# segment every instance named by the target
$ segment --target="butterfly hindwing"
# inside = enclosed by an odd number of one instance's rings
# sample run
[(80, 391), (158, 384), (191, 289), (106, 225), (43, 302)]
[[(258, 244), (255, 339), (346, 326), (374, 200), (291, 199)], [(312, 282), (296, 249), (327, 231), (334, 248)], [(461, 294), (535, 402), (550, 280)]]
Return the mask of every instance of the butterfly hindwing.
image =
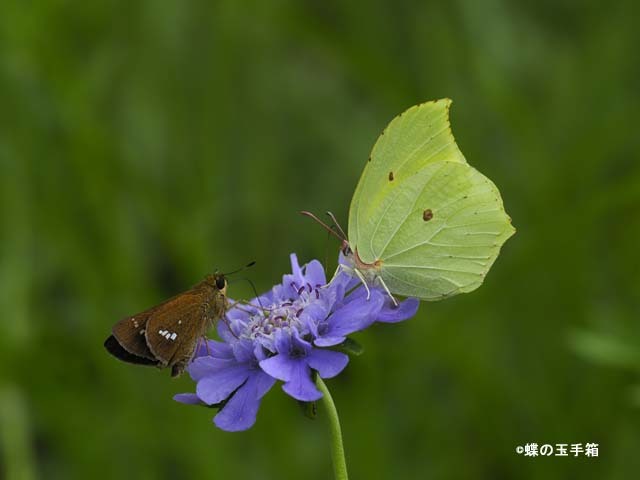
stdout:
[(124, 350), (135, 356), (149, 359), (150, 360), (155, 360), (154, 356), (147, 346), (145, 331), (147, 323), (155, 308), (155, 307), (138, 314), (124, 318), (114, 325), (112, 331), (112, 335), (118, 342)]
[(378, 258), (382, 258), (381, 276), (392, 291), (401, 295), (414, 296), (428, 300), (434, 300), (473, 290), (479, 286), (498, 255), (502, 244), (514, 231), (504, 210), (498, 190), (490, 180), (470, 166), (453, 162), (439, 162), (423, 169), (412, 182), (422, 188), (406, 190), (415, 193), (409, 198), (392, 204), (379, 218), (386, 227), (380, 230), (373, 242)]
[(129, 363), (140, 365), (157, 365), (158, 361), (147, 357), (143, 357), (133, 354), (125, 349), (116, 338), (113, 334), (105, 340), (104, 345), (107, 351), (120, 360)]

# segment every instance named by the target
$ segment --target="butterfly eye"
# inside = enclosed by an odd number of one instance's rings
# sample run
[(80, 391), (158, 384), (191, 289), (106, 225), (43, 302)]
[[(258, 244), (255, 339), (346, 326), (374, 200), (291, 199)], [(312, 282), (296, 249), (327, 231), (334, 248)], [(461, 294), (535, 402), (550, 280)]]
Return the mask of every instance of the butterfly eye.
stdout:
[(224, 277), (222, 276), (218, 276), (216, 279), (216, 287), (220, 290), (224, 289), (226, 285), (226, 281)]

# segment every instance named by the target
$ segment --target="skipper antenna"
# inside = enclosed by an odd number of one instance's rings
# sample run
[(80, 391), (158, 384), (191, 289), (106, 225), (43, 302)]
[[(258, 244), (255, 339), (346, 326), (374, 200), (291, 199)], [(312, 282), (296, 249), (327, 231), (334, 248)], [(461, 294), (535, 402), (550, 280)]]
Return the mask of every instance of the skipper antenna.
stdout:
[[(256, 301), (257, 301), (260, 308), (263, 312), (268, 310), (262, 304), (260, 300), (260, 296), (257, 291), (255, 285), (252, 280), (246, 277), (238, 278), (233, 281), (228, 283), (234, 283), (237, 281), (245, 281), (249, 283), (255, 296)], [(248, 302), (243, 302), (254, 307), (256, 306)], [(253, 265), (256, 262), (252, 262), (249, 266)], [(239, 301), (235, 303), (244, 303)], [(244, 267), (242, 270), (248, 267)], [(236, 306), (235, 308), (240, 308)]]
[(222, 273), (223, 276), (233, 275), (234, 274), (244, 270), (253, 266), (254, 264), (255, 266), (256, 261), (251, 261), (246, 265), (240, 268), (230, 272), (226, 273)]

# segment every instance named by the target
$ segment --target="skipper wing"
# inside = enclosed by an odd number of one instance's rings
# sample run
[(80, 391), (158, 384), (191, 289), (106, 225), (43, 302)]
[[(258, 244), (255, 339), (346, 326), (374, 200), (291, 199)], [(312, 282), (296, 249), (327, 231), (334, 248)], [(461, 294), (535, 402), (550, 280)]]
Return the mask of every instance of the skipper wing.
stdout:
[[(128, 354), (140, 358), (150, 360), (151, 364), (156, 363), (156, 358), (147, 346), (145, 335), (146, 326), (149, 319), (157, 307), (153, 308), (129, 317), (124, 318), (114, 325), (112, 332), (112, 336), (104, 343), (107, 350), (119, 359), (133, 363), (139, 363), (141, 362), (131, 361), (126, 358)], [(115, 347), (117, 342), (120, 348)]]
[[(186, 364), (193, 354), (197, 342), (204, 332), (205, 319), (204, 298), (203, 293), (195, 289), (179, 296), (164, 304), (152, 314), (148, 322), (145, 332), (146, 342), (149, 350), (159, 362), (161, 366), (172, 366), (176, 364)], [(174, 376), (180, 373), (185, 365), (181, 365), (177, 372), (171, 372)]]

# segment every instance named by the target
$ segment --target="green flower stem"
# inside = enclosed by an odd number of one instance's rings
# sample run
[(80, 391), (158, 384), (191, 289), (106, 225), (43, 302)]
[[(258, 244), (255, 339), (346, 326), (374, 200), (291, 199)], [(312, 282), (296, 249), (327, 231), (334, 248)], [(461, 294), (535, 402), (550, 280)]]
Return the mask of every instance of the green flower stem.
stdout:
[(319, 375), (316, 375), (316, 385), (323, 394), (322, 400), (324, 404), (330, 424), (331, 452), (335, 478), (337, 480), (348, 480), (348, 476), (345, 456), (342, 438), (341, 428), (337, 411), (329, 390)]

